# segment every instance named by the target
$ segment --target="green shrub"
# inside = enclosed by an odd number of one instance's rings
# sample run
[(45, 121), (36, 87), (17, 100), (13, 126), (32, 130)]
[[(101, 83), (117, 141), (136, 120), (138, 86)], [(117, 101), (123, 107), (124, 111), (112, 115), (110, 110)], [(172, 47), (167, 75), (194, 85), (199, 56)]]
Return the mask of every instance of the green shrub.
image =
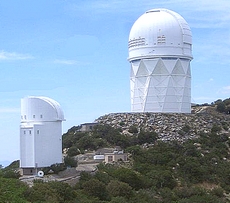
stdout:
[(217, 111), (221, 113), (226, 112), (226, 106), (224, 102), (219, 102), (217, 105)]
[(211, 190), (211, 194), (221, 198), (224, 196), (224, 190), (220, 187), (216, 187), (218, 188), (215, 188)]
[(182, 129), (184, 132), (188, 133), (190, 130), (190, 126), (189, 125), (185, 125)]
[(68, 156), (73, 157), (71, 156), (76, 156), (76, 155), (80, 154), (80, 151), (77, 146), (74, 145), (70, 147), (67, 152)]
[(133, 133), (138, 133), (138, 130), (136, 126), (130, 126), (128, 130), (128, 132)]
[(76, 161), (73, 157), (67, 156), (64, 158), (64, 163), (66, 167), (77, 167), (78, 161), (77, 163), (77, 159)]
[(55, 163), (57, 164), (52, 164), (50, 167), (51, 170), (56, 174), (57, 174), (61, 171), (63, 171), (67, 168), (66, 167), (64, 163)]
[(17, 179), (21, 176), (19, 172), (20, 171), (13, 170), (7, 169), (9, 170), (4, 170), (2, 176), (2, 177), (7, 178), (13, 178)]
[(91, 196), (99, 198), (101, 200), (105, 200), (109, 197), (108, 196), (106, 189), (106, 185), (100, 181), (96, 179), (90, 179), (90, 180), (85, 182), (85, 183), (82, 184), (83, 191), (87, 194)]
[(130, 198), (132, 194), (132, 188), (126, 183), (116, 180), (111, 180), (109, 184), (107, 186), (107, 190), (112, 197), (116, 197), (120, 196), (128, 198)]
[(220, 131), (221, 131), (221, 127), (215, 124), (214, 124), (211, 130), (212, 133), (216, 133)]

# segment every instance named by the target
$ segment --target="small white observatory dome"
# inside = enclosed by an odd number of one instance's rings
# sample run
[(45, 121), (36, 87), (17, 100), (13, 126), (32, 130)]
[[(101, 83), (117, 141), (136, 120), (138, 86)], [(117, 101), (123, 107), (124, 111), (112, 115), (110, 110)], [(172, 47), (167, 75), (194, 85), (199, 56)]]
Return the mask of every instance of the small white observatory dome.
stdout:
[(47, 97), (40, 97), (30, 96), (22, 99), (21, 108), (21, 122), (36, 121), (64, 121), (64, 115), (59, 103), (54, 100)]
[(146, 12), (136, 20), (131, 29), (129, 37), (129, 61), (131, 61), (142, 58), (157, 57), (179, 57), (183, 58), (192, 59), (192, 37), (190, 28), (188, 24), (183, 17), (176, 13), (170, 10), (164, 9), (153, 9)]
[(42, 168), (58, 163), (62, 163), (62, 121), (64, 121), (64, 115), (59, 103), (54, 100), (47, 97), (29, 96), (21, 99), (21, 113), (20, 136), (20, 167), (22, 168), (23, 174), (43, 176)]

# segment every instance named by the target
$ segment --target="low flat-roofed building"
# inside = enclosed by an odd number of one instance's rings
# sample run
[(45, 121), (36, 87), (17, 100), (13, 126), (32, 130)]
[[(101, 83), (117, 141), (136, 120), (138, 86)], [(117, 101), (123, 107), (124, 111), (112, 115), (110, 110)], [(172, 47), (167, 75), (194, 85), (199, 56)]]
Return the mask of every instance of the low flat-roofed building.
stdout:
[(127, 161), (127, 153), (123, 153), (123, 151), (115, 151), (112, 153), (106, 153), (104, 154), (105, 158), (104, 160), (106, 164), (107, 163), (122, 161)]
[(94, 126), (99, 124), (97, 123), (83, 123), (85, 124), (81, 124), (80, 127), (79, 131), (84, 132), (92, 131)]

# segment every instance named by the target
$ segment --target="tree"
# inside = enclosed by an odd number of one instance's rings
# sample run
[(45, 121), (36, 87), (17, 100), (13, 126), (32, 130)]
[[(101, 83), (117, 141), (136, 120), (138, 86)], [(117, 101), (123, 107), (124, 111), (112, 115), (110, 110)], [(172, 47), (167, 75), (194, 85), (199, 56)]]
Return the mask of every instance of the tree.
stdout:
[(182, 198), (179, 202), (178, 200), (178, 203), (205, 203), (203, 202), (207, 203), (205, 202), (212, 203), (222, 203), (226, 202), (213, 195), (206, 193), (207, 194), (199, 195), (194, 195), (189, 198), (183, 199)]
[(2, 176), (5, 178), (13, 178), (17, 179), (21, 176), (19, 172), (19, 171), (11, 169), (3, 169)]
[(85, 193), (91, 196), (97, 197), (101, 200), (106, 200), (108, 197), (106, 189), (106, 185), (102, 182), (96, 179), (89, 179), (91, 180), (84, 182), (86, 183), (83, 183), (82, 187)]
[(108, 146), (107, 145), (107, 143), (104, 139), (100, 138), (94, 138), (94, 141), (95, 149), (99, 149), (100, 148)]
[(182, 129), (185, 133), (188, 133), (190, 130), (190, 126), (189, 125), (185, 125)]
[(230, 114), (230, 103), (227, 107), (226, 105), (226, 110), (227, 114)]
[(96, 148), (94, 141), (94, 139), (90, 136), (85, 136), (81, 138), (77, 141), (77, 144), (76, 144), (79, 149), (95, 150)]
[(19, 166), (19, 160), (15, 160), (17, 161), (14, 161), (8, 166), (4, 168), (1, 168), (0, 172), (2, 173), (0, 175), (5, 178), (14, 178), (18, 179), (21, 176), (18, 170)]
[(112, 178), (112, 177), (108, 175), (109, 174), (102, 171), (97, 171), (95, 175), (94, 174), (94, 178), (95, 178), (104, 183), (107, 185), (110, 181)]
[(216, 133), (221, 131), (221, 127), (215, 124), (214, 124), (211, 130), (212, 133)]
[(33, 187), (29, 188), (24, 194), (25, 198), (30, 202), (47, 202), (54, 203), (62, 201), (60, 196), (55, 189), (52, 188), (52, 186), (46, 183), (35, 183)]
[(122, 196), (123, 197), (130, 198), (132, 194), (132, 188), (126, 183), (116, 180), (111, 180), (107, 186), (107, 190), (112, 197)]
[(204, 181), (206, 173), (206, 172), (205, 168), (201, 165), (198, 158), (196, 157), (186, 157), (184, 160), (179, 162), (180, 167), (178, 169), (182, 177), (188, 182), (195, 183), (199, 183), (203, 181)]
[(64, 159), (65, 166), (70, 167), (77, 167), (77, 162), (78, 164), (77, 160), (76, 160), (72, 157), (68, 156), (67, 155)]
[(219, 105), (217, 104), (224, 102), (220, 99), (216, 100), (214, 103), (217, 105)]
[(121, 196), (116, 196), (118, 197), (112, 197), (111, 201), (108, 203), (119, 203), (123, 202), (123, 203), (127, 201), (126, 198), (125, 198)]
[(16, 179), (1, 178), (0, 176), (0, 202), (5, 203), (3, 202), (18, 203), (25, 203), (27, 202), (23, 195), (24, 193), (28, 188), (28, 186), (20, 181)]
[(75, 156), (81, 153), (80, 152), (80, 151), (76, 145), (72, 145), (68, 150), (67, 152), (68, 156), (73, 157), (71, 156)]
[(63, 133), (62, 140), (62, 145), (63, 149), (65, 148), (69, 148), (77, 143), (77, 141), (83, 137), (88, 136), (88, 133), (84, 132), (79, 132), (74, 130), (72, 131), (73, 130), (68, 130), (68, 132), (64, 134)]
[(142, 151), (141, 147), (136, 145), (137, 146), (131, 146), (126, 149), (126, 152), (131, 153), (134, 157), (135, 155), (139, 155), (143, 152)]
[(186, 143), (186, 148), (184, 150), (184, 155), (187, 156), (196, 157), (200, 157), (201, 156), (199, 151), (197, 150), (196, 145), (195, 147), (193, 143), (188, 143), (187, 145)]
[(83, 171), (80, 173), (80, 176), (79, 181), (76, 185), (77, 189), (78, 187), (82, 189), (83, 188), (82, 185), (86, 182), (92, 179), (93, 177), (90, 173)]
[(128, 130), (128, 132), (133, 133), (133, 134), (138, 133), (138, 131), (137, 127), (133, 125), (134, 126), (130, 126)]
[(221, 113), (226, 112), (226, 106), (224, 102), (219, 102), (217, 105), (217, 111)]
[(108, 141), (113, 145), (120, 146), (121, 148), (125, 148), (129, 146), (130, 146), (130, 138), (122, 134), (118, 134), (116, 135), (112, 138), (109, 140)]
[(162, 167), (158, 168), (156, 166), (156, 169), (149, 172), (147, 175), (151, 180), (152, 184), (152, 186), (159, 189), (159, 188), (163, 188), (166, 187), (172, 189), (177, 185), (177, 183), (171, 172), (168, 170), (162, 170)]
[(98, 125), (94, 126), (94, 127), (92, 131), (92, 136), (95, 138), (100, 138), (104, 139), (108, 141), (113, 137), (118, 134), (120, 134), (119, 130), (112, 127), (113, 126), (107, 125)]
[(66, 167), (64, 163), (55, 163), (57, 164), (52, 164), (50, 167), (51, 170), (56, 174), (57, 174), (61, 171), (63, 171), (67, 168)]
[(130, 169), (126, 168), (119, 168), (115, 170), (112, 175), (113, 177), (118, 179), (118, 180), (126, 183), (130, 185), (133, 189), (138, 190), (143, 187), (144, 187), (144, 183), (142, 178), (141, 175), (138, 174), (134, 171)]
[(226, 106), (230, 105), (230, 98), (224, 100), (223, 101)]
[(47, 184), (53, 189), (54, 189), (60, 198), (59, 199), (59, 203), (64, 203), (74, 199), (75, 195), (74, 196), (74, 191), (72, 187), (66, 183), (56, 181), (52, 181), (48, 183)]
[(153, 143), (157, 140), (157, 136), (158, 136), (156, 132), (147, 132), (141, 131), (138, 135), (138, 142), (140, 145), (146, 143)]

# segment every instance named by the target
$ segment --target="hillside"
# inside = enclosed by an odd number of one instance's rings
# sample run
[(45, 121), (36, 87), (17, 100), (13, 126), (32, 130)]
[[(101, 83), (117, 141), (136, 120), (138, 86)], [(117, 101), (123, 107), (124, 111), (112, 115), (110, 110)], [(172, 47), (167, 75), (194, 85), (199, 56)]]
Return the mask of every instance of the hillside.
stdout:
[[(34, 187), (29, 187), (16, 180), (12, 180), (13, 174), (7, 174), (4, 170), (0, 171), (0, 179), (2, 184), (0, 184), (0, 202), (6, 202), (6, 200), (13, 200), (10, 202), (62, 202), (72, 203), (76, 202), (89, 203), (167, 203), (219, 203), (230, 202), (230, 115), (223, 112), (221, 113), (217, 111), (217, 106), (194, 106), (192, 114), (171, 114), (149, 113), (119, 113), (104, 115), (97, 119), (98, 124), (90, 132), (79, 132), (79, 126), (75, 126), (68, 130), (63, 136), (63, 148), (68, 157), (72, 158), (82, 156), (89, 153), (94, 154), (97, 149), (105, 147), (121, 146), (128, 155), (128, 162), (119, 161), (118, 163), (107, 164), (102, 163), (97, 166), (97, 170), (92, 173), (82, 172), (79, 177), (78, 182), (71, 186), (63, 182), (45, 182), (46, 179), (34, 181)], [(20, 188), (16, 186), (20, 184)]]
[(220, 127), (222, 132), (228, 133), (228, 128), (230, 125), (230, 115), (222, 113), (216, 112), (216, 107), (208, 106), (197, 106), (192, 108), (192, 114), (180, 114), (146, 113), (116, 113), (105, 115), (100, 117), (95, 121), (101, 124), (105, 124), (114, 127), (112, 128), (120, 129), (123, 134), (132, 136), (133, 134), (130, 129), (136, 128), (138, 132), (142, 131), (155, 132), (158, 134), (158, 139), (164, 141), (171, 141), (176, 140), (182, 142), (189, 139), (193, 139), (199, 137), (201, 133), (210, 133), (212, 128), (216, 126)]

